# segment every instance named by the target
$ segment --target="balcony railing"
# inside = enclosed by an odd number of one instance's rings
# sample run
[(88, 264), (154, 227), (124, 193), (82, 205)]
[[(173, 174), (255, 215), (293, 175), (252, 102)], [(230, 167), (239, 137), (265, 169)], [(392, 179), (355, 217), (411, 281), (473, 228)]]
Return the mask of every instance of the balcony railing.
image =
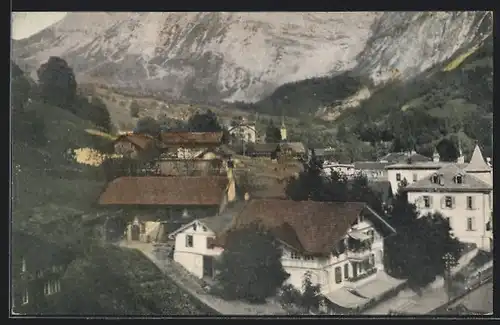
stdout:
[(374, 267), (370, 269), (365, 271), (365, 273), (360, 274), (355, 277), (351, 277), (347, 280), (350, 282), (356, 282), (366, 278), (376, 273), (377, 272), (377, 268)]
[(355, 251), (351, 250), (347, 250), (346, 253), (348, 259), (359, 260), (365, 260), (370, 256), (371, 252), (371, 250), (369, 249), (364, 249)]

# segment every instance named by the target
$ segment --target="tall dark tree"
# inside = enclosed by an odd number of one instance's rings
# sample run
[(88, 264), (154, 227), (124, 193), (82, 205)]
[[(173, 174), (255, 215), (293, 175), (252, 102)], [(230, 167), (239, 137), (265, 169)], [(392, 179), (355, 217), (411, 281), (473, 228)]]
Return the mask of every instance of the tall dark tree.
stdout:
[(252, 302), (263, 302), (267, 298), (275, 295), (277, 291), (289, 275), (284, 270), (281, 264), (281, 258), (282, 252), (274, 238), (271, 234), (265, 232), (256, 225), (253, 225), (233, 231), (228, 234), (224, 250), (221, 256), (221, 261), (215, 265), (219, 272), (216, 277), (221, 287), (221, 294), (227, 299), (237, 299), (246, 300)]
[(450, 139), (446, 138), (443, 138), (438, 144), (436, 148), (440, 156), (440, 160), (443, 161), (450, 162), (454, 162), (458, 158), (459, 154), (457, 147), (454, 142)]
[(111, 118), (108, 110), (104, 102), (100, 99), (96, 97), (92, 97), (89, 106), (89, 120), (93, 121), (98, 127), (102, 128), (105, 132), (109, 132), (111, 128)]
[(272, 119), (266, 129), (265, 137), (265, 141), (268, 143), (276, 143), (281, 141), (281, 134), (280, 129), (276, 126), (275, 125)]
[(159, 124), (154, 118), (148, 116), (138, 120), (137, 124), (134, 130), (135, 134), (136, 133), (148, 134), (155, 137), (159, 135), (161, 131), (161, 128)]
[(322, 175), (323, 170), (322, 168), (323, 162), (315, 154), (313, 149), (308, 160), (303, 163), (303, 170), (299, 173), (298, 177), (289, 179), (286, 189), (287, 196), (293, 200), (298, 201), (312, 200), (317, 201), (323, 201), (327, 200), (328, 194), (325, 184), (325, 179)]
[(14, 111), (22, 111), (24, 108), (30, 96), (31, 88), (30, 82), (21, 69), (15, 63), (11, 61), (11, 104)]
[(203, 113), (198, 112), (191, 116), (188, 121), (187, 126), (189, 131), (194, 132), (213, 132), (222, 131), (222, 127), (219, 122), (216, 114), (212, 110), (207, 110), (207, 112)]
[(130, 108), (130, 113), (131, 117), (136, 118), (139, 116), (139, 112), (140, 108), (139, 103), (138, 105), (137, 101), (133, 100), (130, 105), (129, 110)]
[(50, 57), (48, 61), (40, 66), (37, 72), (41, 96), (44, 101), (54, 105), (63, 107), (66, 105), (71, 105), (74, 101), (76, 97), (77, 84), (73, 70), (67, 63), (66, 61), (59, 57)]
[(409, 286), (415, 289), (423, 288), (438, 276), (444, 274), (445, 266), (444, 255), (449, 252), (457, 261), (460, 253), (460, 244), (452, 235), (448, 220), (439, 214), (428, 214), (419, 218), (419, 213), (415, 205), (408, 202), (404, 182), (395, 197), (394, 203), (389, 216), (390, 223), (394, 226), (397, 231), (396, 235), (388, 237), (385, 241), (385, 262), (387, 271), (394, 276), (408, 279)]

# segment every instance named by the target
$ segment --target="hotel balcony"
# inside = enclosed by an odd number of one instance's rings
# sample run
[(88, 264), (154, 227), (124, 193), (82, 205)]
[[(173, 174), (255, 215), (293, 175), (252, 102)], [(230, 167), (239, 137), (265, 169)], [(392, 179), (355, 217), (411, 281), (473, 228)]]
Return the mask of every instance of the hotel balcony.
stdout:
[(346, 251), (347, 259), (354, 261), (360, 261), (367, 260), (370, 256), (372, 253), (373, 252), (369, 249), (364, 249), (362, 250), (356, 250), (358, 251), (348, 250)]

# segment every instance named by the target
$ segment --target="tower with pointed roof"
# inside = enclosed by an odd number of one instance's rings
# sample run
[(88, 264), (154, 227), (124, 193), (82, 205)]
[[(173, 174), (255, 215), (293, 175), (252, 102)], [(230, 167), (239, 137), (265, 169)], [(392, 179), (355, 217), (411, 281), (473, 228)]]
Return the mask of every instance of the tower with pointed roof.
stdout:
[(485, 161), (480, 148), (478, 144), (476, 144), (471, 158), (469, 163), (464, 169), (467, 173), (472, 175), (487, 183), (488, 184), (492, 184), (492, 170), (488, 164)]
[(459, 138), (458, 142), (458, 146), (459, 156), (457, 157), (457, 161), (455, 161), (459, 164), (464, 164), (465, 162), (465, 157), (464, 157), (461, 145), (461, 142)]
[(286, 141), (287, 139), (287, 132), (284, 120), (284, 116), (282, 113), (281, 120), (281, 126), (280, 131), (281, 137), (281, 141)]
[(438, 149), (434, 149), (433, 157), (431, 158), (433, 158), (433, 162), (439, 162), (440, 160), (440, 156), (437, 150)]

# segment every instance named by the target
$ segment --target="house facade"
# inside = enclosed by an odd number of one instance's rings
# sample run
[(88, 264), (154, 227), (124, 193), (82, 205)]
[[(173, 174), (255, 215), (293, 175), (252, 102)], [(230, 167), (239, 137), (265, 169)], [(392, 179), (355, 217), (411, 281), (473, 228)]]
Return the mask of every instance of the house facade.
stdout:
[(236, 125), (229, 128), (229, 133), (232, 139), (236, 140), (238, 142), (257, 143), (257, 134), (256, 127), (255, 123), (248, 122), (243, 120), (242, 123)]
[[(478, 149), (468, 165), (460, 169), (457, 164), (452, 164), (430, 173), (417, 182), (408, 185), (405, 189), (408, 195), (408, 201), (417, 205), (421, 215), (438, 212), (449, 220), (451, 228), (455, 237), (462, 242), (477, 244), (478, 248), (488, 251), (492, 251), (493, 241), (492, 217), (493, 209), (493, 185), (489, 183), (491, 171), (486, 170), (487, 164), (482, 165), (479, 159), (480, 151)], [(471, 169), (476, 173), (470, 173), (466, 171)]]
[(12, 285), (11, 310), (16, 313), (30, 315), (48, 313), (54, 313), (54, 300), (62, 289), (61, 278), (67, 266), (74, 257), (67, 250), (63, 248), (34, 236), (21, 232), (14, 231), (12, 237), (12, 256), (11, 267)]
[[(302, 291), (302, 282), (305, 274), (310, 272), (313, 283), (321, 285), (322, 294), (337, 303), (343, 303), (334, 297), (344, 297), (346, 293), (350, 295), (346, 288), (359, 288), (374, 282), (380, 283), (380, 274), (384, 274), (383, 260), (384, 252), (383, 237), (396, 231), (364, 203), (313, 202), (313, 201), (300, 202), (278, 199), (250, 199), (247, 194), (245, 202), (239, 202), (219, 216), (196, 220), (170, 235), (176, 241), (174, 259), (190, 272), (200, 278), (214, 275), (213, 260), (222, 254), (225, 240), (232, 230), (257, 222), (267, 228), (281, 244), (283, 249), (282, 264), (286, 272), (290, 275), (287, 282)], [(386, 282), (384, 289), (389, 290)]]
[(151, 159), (159, 155), (159, 151), (157, 147), (156, 140), (152, 137), (148, 135), (142, 134), (127, 133), (119, 136), (113, 143), (114, 153), (128, 158), (147, 160)]
[(352, 177), (356, 175), (357, 173), (354, 164), (343, 164), (335, 162), (325, 161), (323, 164), (323, 173), (326, 175), (330, 175), (332, 171), (335, 171), (348, 177)]
[(373, 181), (384, 181), (388, 180), (388, 175), (387, 171), (385, 167), (390, 164), (385, 162), (365, 161), (359, 161), (353, 163), (355, 171), (362, 174), (367, 177), (368, 180)]

